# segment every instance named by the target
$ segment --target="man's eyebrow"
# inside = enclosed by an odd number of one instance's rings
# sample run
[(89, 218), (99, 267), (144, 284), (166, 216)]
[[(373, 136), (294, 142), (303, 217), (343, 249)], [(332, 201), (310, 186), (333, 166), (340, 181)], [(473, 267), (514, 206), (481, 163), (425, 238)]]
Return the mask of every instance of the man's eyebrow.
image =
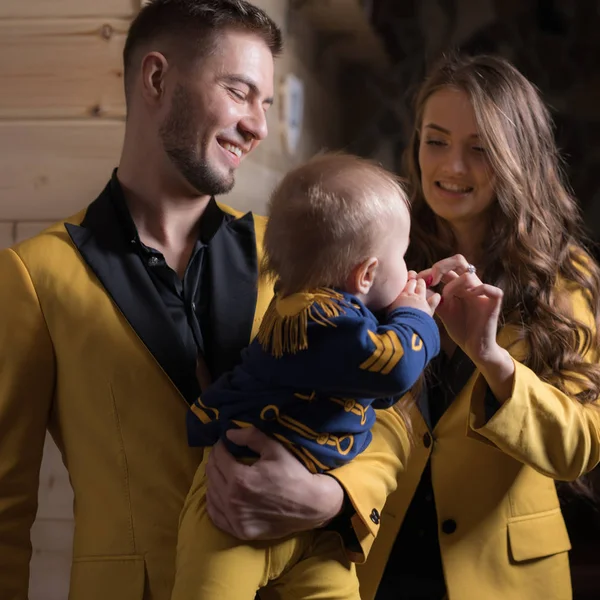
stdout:
[[(429, 123), (425, 125), (425, 128), (427, 128), (439, 131), (444, 134), (449, 135), (451, 134), (450, 130), (447, 129), (434, 123)], [(479, 135), (477, 133), (473, 133), (468, 137), (475, 138), (479, 138)]]
[[(260, 91), (256, 84), (249, 78), (242, 75), (234, 74), (228, 74), (230, 75), (225, 75), (224, 79), (230, 82), (234, 82), (241, 83), (247, 86), (255, 96), (260, 96)], [(268, 97), (262, 102), (267, 104), (272, 105), (274, 101), (273, 97)]]

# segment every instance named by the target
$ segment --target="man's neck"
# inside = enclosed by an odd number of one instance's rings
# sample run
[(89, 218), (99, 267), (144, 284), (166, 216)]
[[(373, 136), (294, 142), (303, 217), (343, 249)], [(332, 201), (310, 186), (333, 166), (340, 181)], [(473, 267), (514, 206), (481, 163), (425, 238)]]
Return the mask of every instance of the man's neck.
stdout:
[(141, 241), (146, 245), (156, 249), (164, 255), (168, 265), (182, 276), (199, 235), (201, 219), (210, 200), (210, 196), (196, 196), (181, 183), (159, 175), (159, 169), (154, 170), (146, 166), (142, 169), (131, 168), (131, 165), (121, 164), (117, 172), (117, 176), (122, 187), (127, 205)]

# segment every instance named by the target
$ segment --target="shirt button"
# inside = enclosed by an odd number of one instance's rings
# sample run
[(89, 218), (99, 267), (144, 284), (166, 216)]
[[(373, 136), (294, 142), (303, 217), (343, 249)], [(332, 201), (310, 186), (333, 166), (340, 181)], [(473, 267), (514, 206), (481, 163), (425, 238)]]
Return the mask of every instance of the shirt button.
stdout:
[(149, 266), (155, 266), (159, 264), (159, 260), (157, 257), (153, 256), (149, 258), (148, 263)]
[(370, 516), (371, 521), (376, 525), (379, 525), (380, 521), (380, 515), (378, 511), (374, 508), (371, 513)]
[(430, 447), (432, 444), (432, 440), (431, 436), (428, 432), (423, 435), (423, 443), (425, 447), (426, 448), (430, 448)]
[(431, 502), (433, 499), (433, 497), (431, 493), (427, 493), (425, 496), (425, 501), (427, 502)]
[(193, 311), (197, 310), (196, 309), (196, 303), (194, 302), (192, 302), (191, 305)]
[(442, 524), (441, 528), (443, 532), (444, 533), (449, 535), (455, 532), (457, 528), (457, 524), (455, 520), (453, 519), (446, 519)]

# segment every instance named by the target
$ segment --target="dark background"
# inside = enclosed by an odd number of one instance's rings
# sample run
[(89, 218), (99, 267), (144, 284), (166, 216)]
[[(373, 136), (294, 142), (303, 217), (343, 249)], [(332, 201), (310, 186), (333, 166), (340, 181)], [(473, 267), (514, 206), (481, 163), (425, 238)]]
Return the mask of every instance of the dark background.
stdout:
[(575, 196), (581, 204), (586, 225), (591, 237), (600, 242), (600, 65), (600, 2), (596, 0), (372, 0), (363, 4), (390, 60), (390, 65), (376, 72), (367, 66), (353, 65), (344, 70), (344, 94), (353, 99), (347, 104), (346, 142), (351, 150), (364, 155), (378, 157), (391, 166), (398, 165), (412, 128), (412, 103), (415, 91), (425, 74), (428, 65), (448, 49), (499, 54), (510, 60), (538, 87), (554, 118), (558, 145), (565, 160), (567, 175)]
[[(344, 131), (349, 149), (360, 154), (380, 159), (386, 166), (397, 169), (412, 129), (412, 101), (429, 65), (447, 49), (499, 54), (507, 58), (538, 87), (554, 118), (558, 145), (565, 162), (565, 170), (574, 194), (580, 203), (590, 238), (596, 242), (600, 242), (600, 64), (600, 1), (584, 0), (374, 0), (362, 3), (378, 36), (383, 42), (390, 64), (380, 70), (356, 63), (345, 68), (342, 85), (348, 102)], [(559, 484), (558, 488), (573, 547), (571, 561), (575, 600), (600, 600), (600, 502), (572, 491), (570, 486)], [(600, 499), (600, 472), (597, 468), (588, 482)], [(590, 246), (598, 258), (598, 245)]]

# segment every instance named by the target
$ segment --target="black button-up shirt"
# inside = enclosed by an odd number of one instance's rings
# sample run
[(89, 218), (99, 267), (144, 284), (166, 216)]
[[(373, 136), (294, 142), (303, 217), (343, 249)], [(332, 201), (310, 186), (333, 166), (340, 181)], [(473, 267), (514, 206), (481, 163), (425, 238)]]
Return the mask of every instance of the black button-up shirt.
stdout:
[(192, 365), (195, 364), (198, 356), (204, 354), (205, 348), (210, 347), (210, 339), (213, 334), (209, 317), (209, 305), (207, 256), (211, 241), (224, 222), (224, 214), (218, 206), (214, 198), (211, 198), (201, 219), (199, 237), (194, 248), (182, 279), (167, 263), (162, 253), (146, 245), (140, 240), (138, 232), (130, 213), (121, 187), (113, 174), (115, 182), (113, 198), (123, 233), (130, 244), (134, 246), (152, 281), (165, 305)]

